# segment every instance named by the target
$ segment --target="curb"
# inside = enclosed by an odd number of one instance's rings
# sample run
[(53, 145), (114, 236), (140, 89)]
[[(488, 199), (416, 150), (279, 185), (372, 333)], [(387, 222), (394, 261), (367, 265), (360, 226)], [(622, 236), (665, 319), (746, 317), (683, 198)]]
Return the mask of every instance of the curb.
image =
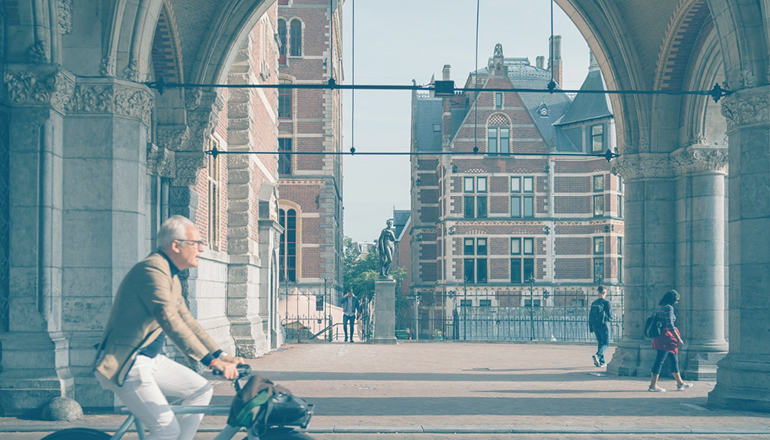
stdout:
[[(416, 434), (657, 434), (680, 435), (696, 434), (705, 435), (721, 435), (725, 434), (736, 435), (770, 435), (770, 426), (758, 426), (737, 428), (721, 427), (660, 427), (638, 426), (521, 426), (514, 425), (508, 426), (438, 426), (434, 425), (398, 426), (342, 426), (321, 426), (309, 427), (303, 431), (308, 433), (379, 434), (405, 433)], [(76, 428), (89, 428), (109, 432), (114, 432), (118, 429), (118, 425), (74, 425), (68, 426), (39, 424), (41, 425), (10, 425), (0, 426), (0, 433), (25, 432), (52, 432), (63, 429)], [(201, 425), (198, 432), (218, 432), (222, 430), (222, 425)], [(136, 432), (133, 426), (128, 432)]]

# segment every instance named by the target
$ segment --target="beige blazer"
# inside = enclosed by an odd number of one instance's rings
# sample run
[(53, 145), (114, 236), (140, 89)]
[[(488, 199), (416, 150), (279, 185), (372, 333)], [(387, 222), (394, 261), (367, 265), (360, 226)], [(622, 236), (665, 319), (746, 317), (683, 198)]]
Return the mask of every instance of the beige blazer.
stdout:
[(135, 265), (121, 282), (111, 310), (101, 343), (98, 348), (94, 368), (121, 387), (139, 350), (148, 345), (163, 331), (167, 337), (186, 358), (191, 365), (219, 348), (192, 316), (184, 301), (181, 284), (177, 276), (172, 277), (170, 263), (162, 254), (155, 252)]

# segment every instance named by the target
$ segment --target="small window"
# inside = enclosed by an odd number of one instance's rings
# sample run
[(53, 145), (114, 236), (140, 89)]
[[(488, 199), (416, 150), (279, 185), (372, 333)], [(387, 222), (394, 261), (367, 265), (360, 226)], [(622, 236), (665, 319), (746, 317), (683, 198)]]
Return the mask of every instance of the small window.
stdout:
[(487, 283), (487, 259), (483, 258), (484, 259), (477, 259), (476, 262), (477, 264), (476, 283)]
[(534, 238), (524, 238), (523, 243), (524, 241), (524, 247), (523, 251), (524, 255), (533, 255), (534, 253)]
[(572, 299), (572, 306), (575, 307), (583, 307), (585, 306), (584, 299)]
[(604, 258), (594, 258), (594, 282), (598, 283), (603, 281), (604, 277)]
[(534, 280), (534, 259), (530, 258), (524, 258), (523, 261), (523, 279), (526, 284), (530, 280)]
[(604, 191), (604, 177), (603, 175), (599, 175), (597, 176), (593, 176), (593, 191), (596, 192)]
[(604, 196), (602, 195), (595, 195), (597, 196), (593, 196), (593, 212), (594, 216), (603, 216), (604, 214)]
[(277, 22), (278, 28), (279, 52), (279, 64), (286, 64), (287, 42), (287, 28), (286, 21), (280, 18)]
[(293, 90), (289, 88), (279, 88), (278, 117), (281, 118), (292, 118), (292, 106)]
[(474, 192), (474, 178), (472, 177), (465, 177), (464, 180), (464, 185), (463, 189), (465, 193), (470, 193)]
[(623, 283), (623, 258), (618, 258), (618, 281), (619, 283)]
[(463, 307), (472, 307), (473, 305), (473, 301), (469, 299), (461, 299), (460, 302), (460, 306)]
[(510, 153), (510, 128), (500, 128), (500, 144), (499, 149), (500, 153)]
[(503, 94), (498, 92), (499, 93), (495, 93), (495, 108), (498, 109), (502, 108), (503, 98)]
[(491, 300), (487, 299), (480, 299), (479, 302), (479, 306), (482, 307), (491, 307)]
[(623, 218), (623, 197), (622, 195), (618, 195), (617, 197), (617, 201), (618, 207), (617, 206), (618, 217)]
[(512, 196), (511, 199), (511, 216), (515, 218), (517, 218), (521, 217), (521, 196)]
[(511, 180), (511, 192), (513, 193), (517, 193), (521, 192), (521, 181), (520, 177), (512, 177)]
[(534, 197), (524, 197), (523, 200), (523, 217), (533, 217), (534, 215)]
[(465, 258), (464, 261), (464, 281), (468, 283), (475, 283), (475, 259), (471, 258)]
[(603, 134), (603, 125), (595, 125), (591, 127), (591, 152), (600, 152), (604, 151)]
[(474, 255), (474, 239), (472, 238), (465, 238), (464, 241), (464, 255)]
[(534, 178), (532, 177), (524, 177), (523, 179), (524, 183), (523, 192), (527, 193), (531, 193), (534, 192)]
[(302, 22), (297, 19), (291, 21), (290, 26), (291, 35), (291, 39), (290, 56), (302, 56)]
[(488, 128), (488, 142), (487, 149), (488, 153), (498, 153), (497, 137), (498, 133), (498, 128)]
[(623, 253), (623, 237), (617, 237), (617, 251), (618, 255), (622, 255)]
[(487, 196), (476, 196), (476, 218), (487, 218)]
[(465, 196), (463, 198), (464, 218), (475, 218), (475, 196)]
[(280, 175), (290, 175), (292, 172), (292, 156), (290, 153), (292, 150), (292, 138), (278, 138), (279, 146), (278, 151), (286, 153), (279, 154), (278, 161), (278, 171)]
[(433, 125), (433, 131), (436, 132), (441, 132), (441, 124), (436, 123), (434, 124)]
[(593, 240), (593, 253), (599, 255), (603, 255), (604, 253), (604, 237), (594, 237)]
[(511, 238), (511, 255), (520, 255), (521, 253), (521, 238)]
[(485, 177), (478, 177), (477, 180), (477, 192), (482, 193), (486, 193), (487, 191), (487, 178)]
[(518, 258), (511, 258), (511, 283), (518, 284), (522, 283), (522, 259)]
[(476, 255), (487, 255), (487, 239), (485, 238), (478, 238), (477, 241), (477, 250)]

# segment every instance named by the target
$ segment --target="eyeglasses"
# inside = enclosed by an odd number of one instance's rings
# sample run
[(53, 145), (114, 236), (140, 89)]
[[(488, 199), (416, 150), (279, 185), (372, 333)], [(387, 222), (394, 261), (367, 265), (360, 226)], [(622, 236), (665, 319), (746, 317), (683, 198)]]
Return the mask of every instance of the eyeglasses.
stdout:
[(199, 249), (204, 247), (205, 245), (205, 243), (201, 240), (178, 240), (176, 241), (182, 242), (186, 242), (191, 243), (197, 245), (197, 246)]

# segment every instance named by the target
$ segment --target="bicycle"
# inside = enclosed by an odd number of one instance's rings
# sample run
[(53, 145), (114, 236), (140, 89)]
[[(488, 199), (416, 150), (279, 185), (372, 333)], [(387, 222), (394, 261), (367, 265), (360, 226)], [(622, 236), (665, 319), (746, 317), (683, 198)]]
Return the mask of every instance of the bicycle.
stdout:
[[(106, 432), (90, 428), (71, 428), (60, 430), (46, 436), (41, 440), (119, 440), (127, 433), (132, 424), (135, 425), (139, 440), (144, 440), (146, 435), (142, 423), (124, 406), (119, 412), (128, 416), (112, 436)], [(257, 420), (247, 428), (247, 436), (243, 440), (313, 440), (310, 436), (303, 432), (295, 430), (291, 427), (276, 425), (270, 425), (264, 434), (258, 436)], [(230, 406), (220, 406), (214, 405), (198, 406), (170, 405), (171, 410), (176, 414), (228, 415), (230, 411)], [(229, 440), (236, 436), (241, 429), (241, 426), (232, 426), (228, 424), (222, 430), (213, 440)], [(232, 381), (237, 393), (242, 387), (239, 380), (251, 376), (251, 369), (249, 365), (238, 365), (239, 376)], [(300, 421), (299, 427), (304, 430), (308, 425), (313, 412), (313, 405), (308, 404), (308, 410), (304, 419)]]

